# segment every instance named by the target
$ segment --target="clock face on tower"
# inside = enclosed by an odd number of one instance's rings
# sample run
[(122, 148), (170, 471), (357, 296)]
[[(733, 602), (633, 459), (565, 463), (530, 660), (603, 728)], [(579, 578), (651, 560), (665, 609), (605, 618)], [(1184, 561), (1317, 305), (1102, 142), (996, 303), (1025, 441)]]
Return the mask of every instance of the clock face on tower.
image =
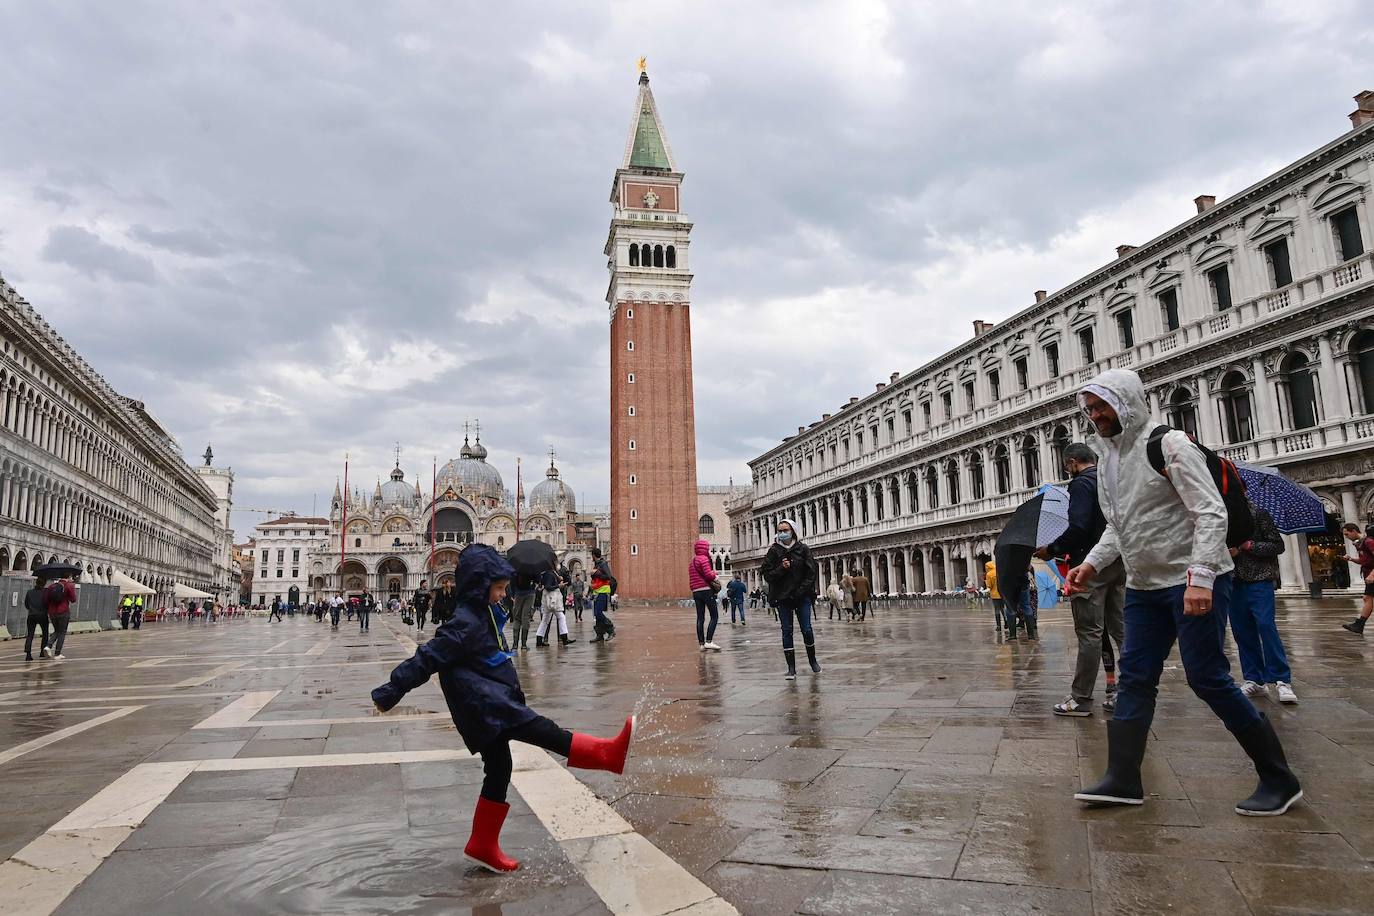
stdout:
[(657, 206), (659, 199), (658, 195), (651, 189), (643, 195), (643, 203), (646, 208), (653, 209)]

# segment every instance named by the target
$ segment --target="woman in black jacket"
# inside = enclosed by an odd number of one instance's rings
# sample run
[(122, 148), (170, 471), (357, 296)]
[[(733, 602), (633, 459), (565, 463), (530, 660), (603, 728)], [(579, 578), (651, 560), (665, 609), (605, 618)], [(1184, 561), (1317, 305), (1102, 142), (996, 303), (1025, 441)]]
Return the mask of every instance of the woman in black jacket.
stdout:
[(775, 542), (769, 549), (762, 564), (761, 572), (768, 584), (770, 601), (777, 607), (782, 630), (783, 650), (787, 665), (785, 679), (795, 680), (796, 675), (793, 639), (793, 615), (797, 618), (812, 671), (819, 674), (821, 670), (817, 660), (811, 621), (811, 615), (817, 584), (817, 568), (807, 546), (800, 541), (795, 522), (788, 518), (779, 522)]

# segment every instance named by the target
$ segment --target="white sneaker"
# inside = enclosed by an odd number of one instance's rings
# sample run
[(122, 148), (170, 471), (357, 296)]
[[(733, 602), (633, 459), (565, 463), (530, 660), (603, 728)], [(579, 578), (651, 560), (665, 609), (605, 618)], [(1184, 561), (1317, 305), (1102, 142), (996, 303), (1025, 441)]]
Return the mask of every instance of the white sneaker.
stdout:
[(1248, 697), (1267, 696), (1265, 685), (1248, 680), (1245, 680), (1241, 688), (1243, 693)]
[(718, 652), (722, 651), (722, 647), (712, 641), (708, 641), (703, 647), (703, 650), (710, 650)]
[(40, 656), (44, 658), (52, 658), (53, 654), (50, 647), (43, 647), (40, 652)]
[(699, 645), (699, 652), (705, 652), (709, 646), (707, 644), (703, 643)]
[(62, 654), (58, 654), (52, 657), (56, 660), (66, 660), (66, 656)]
[(1298, 699), (1290, 684), (1286, 682), (1278, 681), (1276, 684), (1279, 702), (1287, 704), (1293, 704), (1298, 702)]

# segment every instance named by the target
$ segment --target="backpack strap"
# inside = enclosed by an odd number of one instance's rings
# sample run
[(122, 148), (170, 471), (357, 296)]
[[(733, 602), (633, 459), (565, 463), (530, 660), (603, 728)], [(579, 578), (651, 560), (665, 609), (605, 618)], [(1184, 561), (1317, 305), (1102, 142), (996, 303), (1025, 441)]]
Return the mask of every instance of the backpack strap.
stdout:
[(1163, 438), (1172, 429), (1167, 425), (1158, 425), (1151, 432), (1147, 440), (1146, 448), (1148, 461), (1153, 469), (1163, 476), (1168, 477), (1162, 445)]

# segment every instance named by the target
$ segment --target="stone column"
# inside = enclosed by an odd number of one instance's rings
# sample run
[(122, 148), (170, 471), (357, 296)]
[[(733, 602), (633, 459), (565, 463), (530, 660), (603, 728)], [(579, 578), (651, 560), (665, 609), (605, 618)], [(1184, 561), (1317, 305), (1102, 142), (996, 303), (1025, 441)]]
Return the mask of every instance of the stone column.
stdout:
[(904, 590), (908, 593), (914, 593), (916, 583), (912, 558), (915, 548), (906, 547), (900, 549), (903, 565), (903, 569), (906, 585)]
[(974, 549), (974, 543), (971, 539), (965, 542), (967, 574), (970, 583), (976, 585), (980, 584), (981, 580), (980, 574)]
[(1263, 438), (1275, 435), (1279, 429), (1277, 408), (1273, 398), (1273, 393), (1268, 381), (1262, 359), (1257, 356), (1251, 361), (1254, 380), (1252, 396), (1256, 421), (1256, 438)]
[(955, 586), (953, 560), (951, 549), (949, 545), (945, 545), (942, 552), (943, 560), (943, 568), (945, 583), (945, 590), (952, 590)]
[(1282, 535), (1285, 549), (1279, 558), (1281, 589), (1304, 589), (1306, 584), (1303, 578), (1300, 551), (1305, 552), (1305, 544), (1299, 544), (1300, 540), (1297, 535)]
[(922, 591), (929, 591), (931, 587), (931, 547), (928, 545), (921, 545), (917, 548), (919, 551), (922, 574), (921, 578)]
[(1208, 379), (1199, 377), (1197, 381), (1198, 395), (1198, 419), (1202, 441), (1212, 446), (1227, 444), (1222, 432), (1224, 428), (1220, 412), (1220, 402), (1211, 391), (1211, 383)]
[(1320, 397), (1324, 418), (1329, 421), (1340, 421), (1351, 417), (1350, 403), (1346, 388), (1341, 382), (1341, 373), (1335, 359), (1330, 338), (1324, 335), (1318, 338), (1319, 360), (1317, 369), (1319, 383), (1321, 388)]
[(1359, 524), (1363, 529), (1363, 523), (1358, 514), (1358, 510), (1354, 490), (1348, 488), (1340, 491), (1341, 505), (1341, 509), (1343, 516), (1342, 523), (1354, 523)]

